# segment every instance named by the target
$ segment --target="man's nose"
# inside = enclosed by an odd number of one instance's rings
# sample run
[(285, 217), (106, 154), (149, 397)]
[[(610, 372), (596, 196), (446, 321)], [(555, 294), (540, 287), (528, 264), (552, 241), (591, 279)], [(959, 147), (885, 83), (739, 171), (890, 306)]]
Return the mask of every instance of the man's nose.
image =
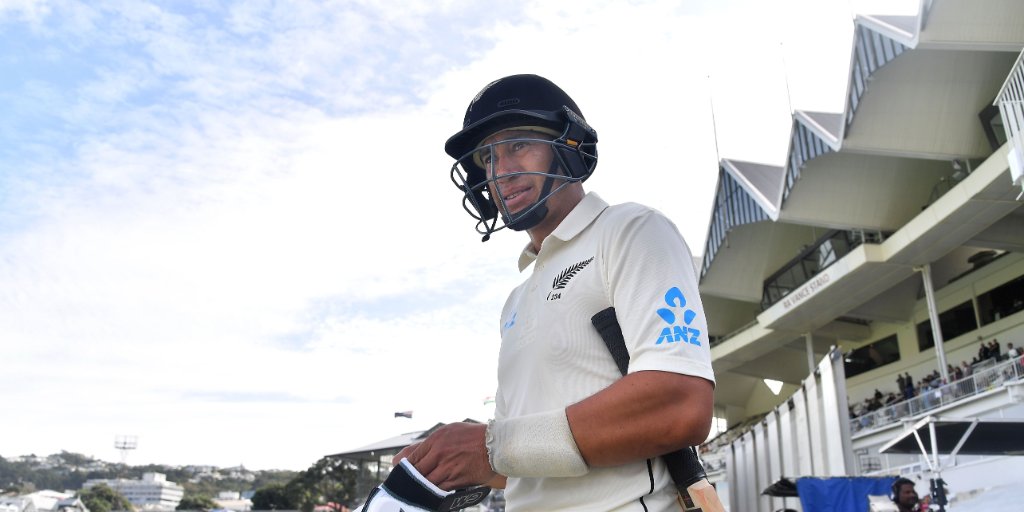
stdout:
[(492, 162), (493, 174), (497, 177), (503, 176), (518, 171), (517, 160), (507, 151), (502, 150), (498, 147), (493, 148)]

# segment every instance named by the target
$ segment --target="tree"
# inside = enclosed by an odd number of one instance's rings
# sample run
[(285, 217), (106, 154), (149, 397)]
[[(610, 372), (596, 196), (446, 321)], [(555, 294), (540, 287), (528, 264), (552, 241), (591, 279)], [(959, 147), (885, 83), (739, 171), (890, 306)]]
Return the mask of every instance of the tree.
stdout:
[(290, 481), (286, 486), (285, 491), (302, 512), (310, 512), (317, 505), (322, 505), (330, 502), (348, 504), (360, 497), (355, 496), (356, 486), (357, 468), (350, 462), (337, 458), (324, 457)]
[(297, 508), (294, 502), (286, 492), (286, 486), (281, 484), (271, 484), (257, 489), (251, 499), (253, 510), (293, 510)]
[(203, 511), (207, 512), (212, 509), (219, 508), (219, 505), (210, 497), (203, 495), (198, 495), (192, 496), (185, 495), (175, 510)]
[(79, 497), (88, 509), (93, 512), (133, 511), (135, 507), (121, 494), (105, 484), (99, 484), (83, 490), (79, 493)]

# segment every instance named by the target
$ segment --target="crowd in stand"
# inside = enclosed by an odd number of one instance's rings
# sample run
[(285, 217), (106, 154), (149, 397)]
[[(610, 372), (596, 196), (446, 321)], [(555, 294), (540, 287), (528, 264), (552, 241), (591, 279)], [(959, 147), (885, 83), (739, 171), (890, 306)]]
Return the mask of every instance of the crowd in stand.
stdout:
[[(849, 409), (850, 417), (855, 418), (863, 416), (887, 406), (919, 396), (925, 395), (928, 391), (937, 390), (946, 383), (937, 369), (915, 382), (908, 372), (897, 375), (897, 391), (884, 393), (876, 388), (873, 395), (865, 399), (862, 403), (850, 404)], [(977, 356), (973, 358), (971, 362), (963, 361), (959, 366), (947, 365), (947, 373), (951, 381), (955, 382), (972, 375), (976, 367), (1007, 360), (1020, 358), (1024, 355), (1024, 351), (1015, 348), (1012, 343), (1007, 343), (1007, 349), (1005, 353), (1001, 353), (1001, 346), (998, 340), (994, 339), (987, 343), (981, 341)]]

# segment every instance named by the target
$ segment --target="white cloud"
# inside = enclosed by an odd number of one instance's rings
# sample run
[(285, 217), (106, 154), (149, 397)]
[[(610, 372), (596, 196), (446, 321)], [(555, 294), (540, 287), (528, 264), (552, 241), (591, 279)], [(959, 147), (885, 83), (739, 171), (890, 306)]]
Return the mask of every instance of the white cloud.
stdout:
[[(714, 95), (724, 156), (773, 157), (778, 145), (749, 148), (762, 139), (778, 141), (778, 118), (788, 127), (786, 107), (779, 107), (781, 50), (765, 53), (759, 41), (774, 38), (770, 29), (731, 18), (741, 7), (785, 17), (752, 1), (679, 6), (675, 2), (599, 3), (585, 9), (547, 2), (484, 5), (453, 1), (438, 8), (429, 3), (236, 4), (223, 8), (202, 3), (188, 11), (133, 3), (101, 8), (73, 2), (0, 4), (0, 24), (31, 22), (33, 47), (68, 68), (65, 76), (50, 68), (34, 71), (22, 60), (0, 53), (0, 62), (14, 63), (24, 81), (0, 84), (0, 96), (27, 102), (17, 120), (48, 119), (24, 134), (0, 120), (0, 154), (15, 155), (17, 165), (0, 175), (0, 342), (7, 363), (0, 385), (23, 418), (0, 438), (0, 455), (71, 450), (114, 459), (113, 435), (140, 435), (133, 461), (303, 468), (320, 457), (434, 423), (490, 414), (482, 399), (494, 393), (498, 313), (509, 289), (522, 277), (514, 270), (523, 235), (502, 232), (482, 245), (447, 173), (452, 161), (442, 151), (443, 141), (458, 129), (466, 104), (486, 82), (511, 73), (530, 72), (548, 76), (571, 93), (601, 136), (601, 163), (589, 186), (613, 202), (639, 201), (663, 210), (675, 220), (695, 253), (701, 252), (717, 173), (710, 105)], [(765, 102), (772, 121), (757, 129), (743, 113)], [(393, 419), (393, 411), (412, 409), (415, 420)]]

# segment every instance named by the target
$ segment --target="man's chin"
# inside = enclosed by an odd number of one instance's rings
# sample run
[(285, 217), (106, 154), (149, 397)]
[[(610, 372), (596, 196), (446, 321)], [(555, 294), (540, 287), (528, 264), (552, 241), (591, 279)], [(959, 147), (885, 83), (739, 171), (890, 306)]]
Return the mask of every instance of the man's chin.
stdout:
[(527, 212), (535, 203), (525, 203), (527, 204), (517, 205), (514, 210), (508, 209), (509, 215), (512, 217), (516, 217), (521, 215)]

